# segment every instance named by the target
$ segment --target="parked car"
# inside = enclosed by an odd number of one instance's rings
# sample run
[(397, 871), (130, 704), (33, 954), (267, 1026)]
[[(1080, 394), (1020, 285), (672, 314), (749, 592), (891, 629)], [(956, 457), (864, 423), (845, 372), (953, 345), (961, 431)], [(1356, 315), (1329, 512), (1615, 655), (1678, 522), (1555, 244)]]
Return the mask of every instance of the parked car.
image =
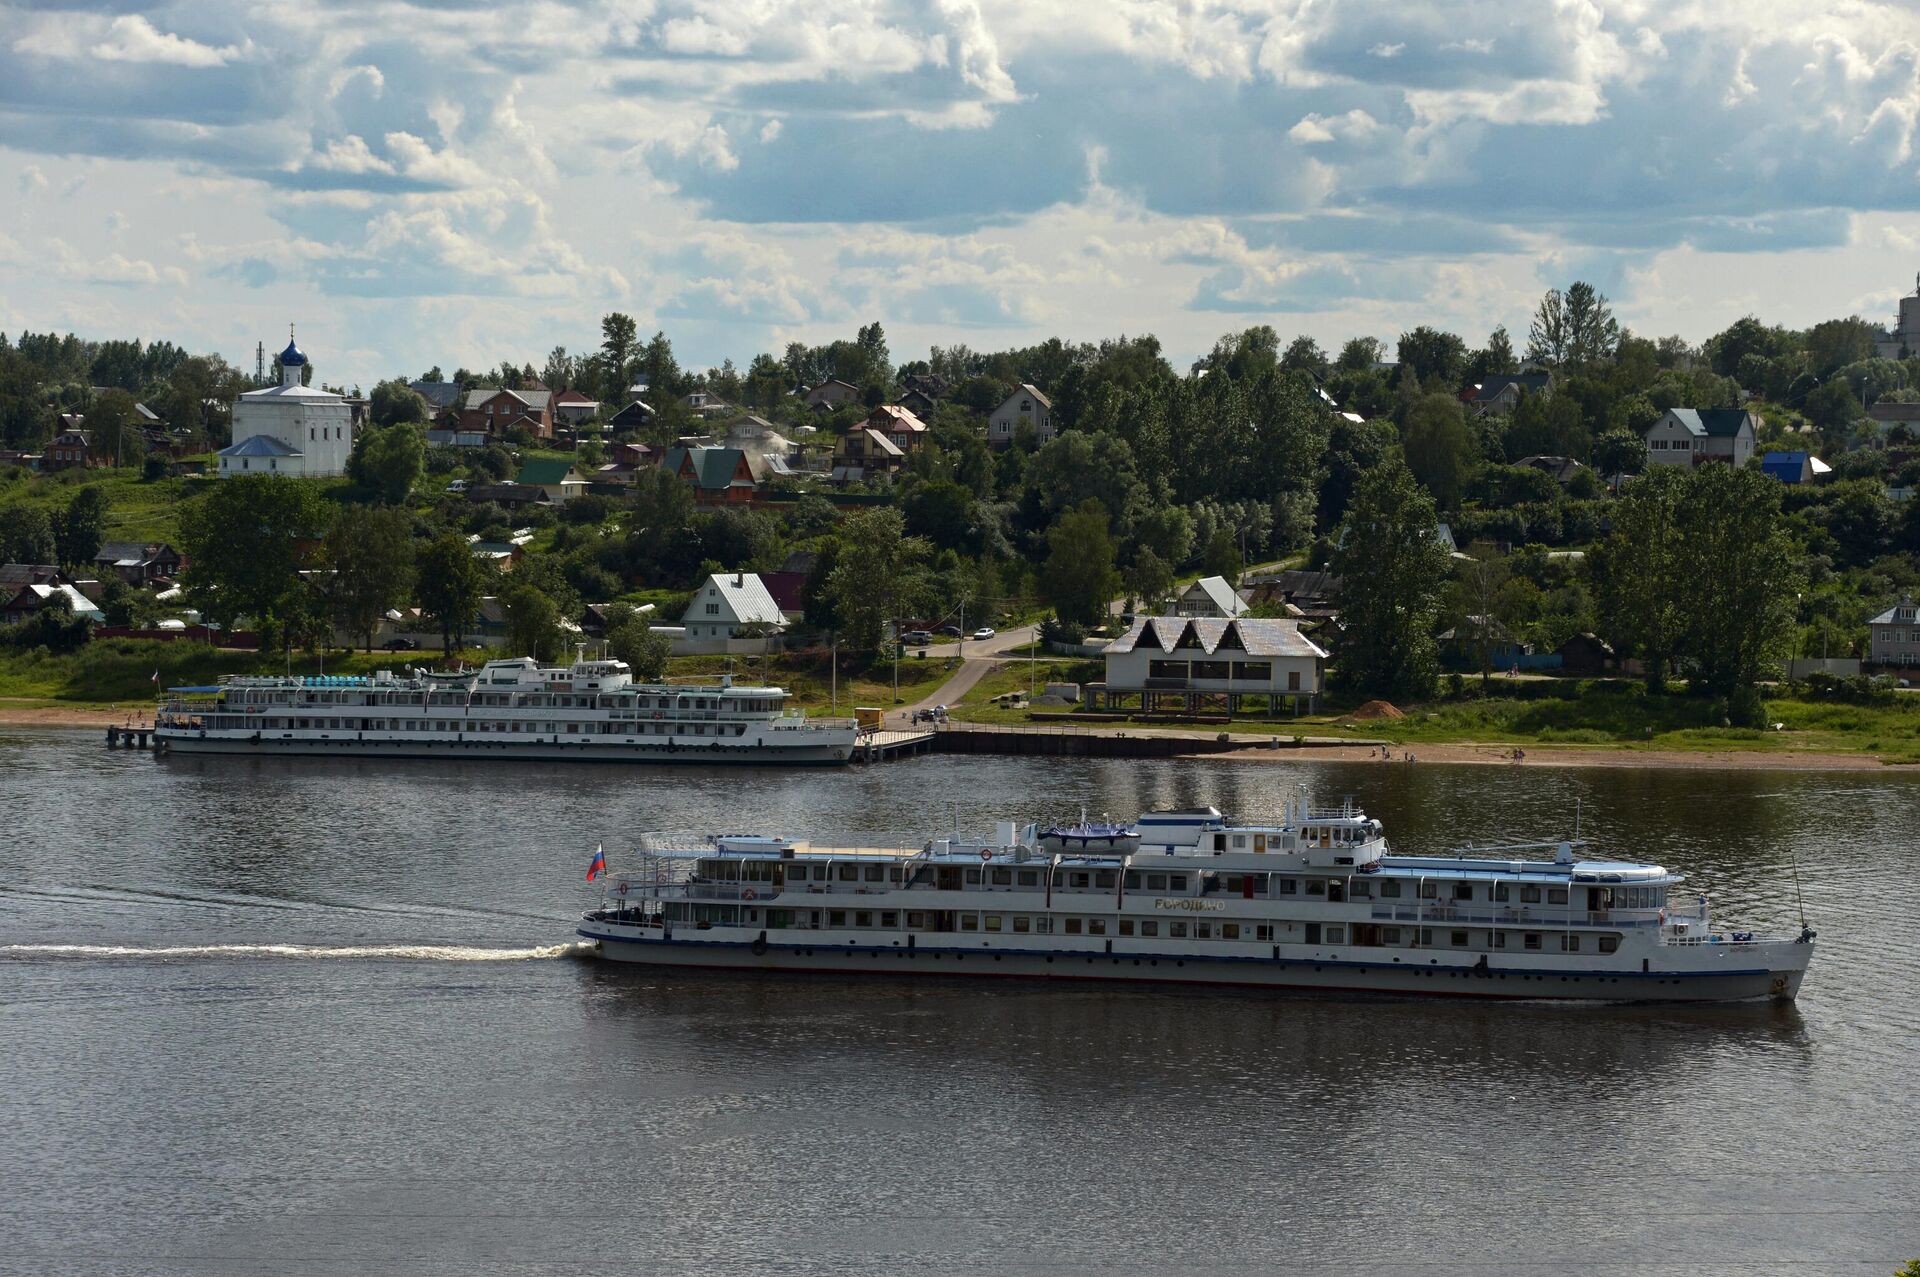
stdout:
[(456, 479), (448, 483), (445, 490), (449, 493), (464, 493), (468, 487), (467, 481), (463, 479)]
[(913, 645), (924, 645), (932, 642), (932, 634), (926, 630), (909, 630), (902, 635), (903, 642)]
[(971, 637), (977, 641), (987, 640), (995, 637), (996, 632), (993, 628), (983, 626), (974, 631)]
[(962, 637), (962, 631), (958, 626), (950, 624), (939, 627), (936, 632), (940, 635), (956, 639)]
[(395, 637), (387, 640), (382, 646), (385, 651), (416, 651), (421, 647), (418, 641), (404, 637)]

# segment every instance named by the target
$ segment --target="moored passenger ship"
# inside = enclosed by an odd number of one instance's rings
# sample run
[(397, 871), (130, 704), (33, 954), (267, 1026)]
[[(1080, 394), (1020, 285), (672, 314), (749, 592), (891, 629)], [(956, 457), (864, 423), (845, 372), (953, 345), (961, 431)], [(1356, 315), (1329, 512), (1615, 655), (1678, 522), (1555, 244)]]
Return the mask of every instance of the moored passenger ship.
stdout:
[(543, 667), (530, 658), (488, 661), (479, 671), (451, 675), (381, 672), (369, 677), (232, 677), (210, 687), (174, 689), (155, 716), (155, 747), (175, 752), (539, 760), (791, 764), (838, 764), (851, 758), (857, 734), (852, 720), (818, 719), (784, 709), (788, 694), (779, 687), (735, 685), (725, 677), (716, 685), (634, 683), (628, 665), (618, 660), (579, 660), (566, 667)]
[(608, 960), (772, 971), (857, 972), (1185, 983), (1363, 993), (1605, 1001), (1727, 1001), (1795, 998), (1812, 956), (1814, 936), (1766, 937), (1715, 928), (1704, 895), (1684, 905), (1675, 891), (1683, 879), (1660, 865), (1578, 857), (1571, 842), (1473, 850), (1442, 856), (1390, 856), (1379, 822), (1352, 807), (1314, 812), (1301, 803), (1272, 824), (1230, 824), (1215, 809), (1153, 813), (1137, 821), (1137, 848), (1066, 855), (1037, 849), (1034, 829), (1003, 824), (991, 840), (935, 839), (919, 849), (817, 846), (766, 836), (714, 836), (695, 849), (643, 850), (633, 872), (609, 874), (606, 899), (577, 928)]

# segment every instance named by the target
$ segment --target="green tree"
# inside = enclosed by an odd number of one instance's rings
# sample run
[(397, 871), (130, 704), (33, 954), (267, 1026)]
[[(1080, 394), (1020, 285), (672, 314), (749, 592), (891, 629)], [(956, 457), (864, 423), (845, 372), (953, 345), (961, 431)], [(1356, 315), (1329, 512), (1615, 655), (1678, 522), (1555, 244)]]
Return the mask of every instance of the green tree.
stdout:
[(1619, 341), (1619, 328), (1605, 296), (1586, 283), (1577, 281), (1564, 292), (1551, 288), (1537, 308), (1529, 327), (1528, 360), (1581, 367), (1610, 357)]
[(1062, 620), (1091, 627), (1104, 619), (1109, 602), (1122, 587), (1115, 565), (1116, 546), (1109, 532), (1107, 510), (1096, 498), (1089, 498), (1057, 520), (1047, 533), (1048, 554), (1039, 574), (1039, 590)]
[(1594, 466), (1602, 475), (1610, 477), (1617, 474), (1637, 475), (1646, 469), (1648, 459), (1648, 449), (1644, 439), (1637, 434), (1624, 430), (1610, 430), (1595, 441), (1592, 457)]
[(444, 652), (451, 656), (456, 640), (464, 636), (473, 622), (486, 586), (486, 574), (474, 558), (470, 546), (458, 533), (448, 532), (429, 542), (417, 554), (415, 600), (427, 617), (437, 623), (442, 635)]
[(1435, 506), (1402, 461), (1395, 458), (1365, 474), (1356, 487), (1342, 523), (1342, 536), (1329, 565), (1340, 581), (1341, 633), (1336, 642), (1336, 672), (1347, 686), (1381, 695), (1416, 698), (1431, 695), (1437, 675), (1435, 622), (1447, 579), (1448, 553), (1435, 536)]
[(1864, 411), (1852, 389), (1844, 380), (1836, 378), (1817, 386), (1805, 397), (1803, 411), (1821, 433), (1823, 441), (1828, 447), (1844, 446), (1849, 433)]
[(1464, 341), (1458, 335), (1422, 325), (1400, 336), (1397, 347), (1398, 360), (1404, 368), (1409, 368), (1424, 386), (1431, 381), (1440, 389), (1452, 390), (1460, 384), (1466, 365), (1466, 350)]
[(652, 628), (646, 615), (625, 604), (613, 604), (606, 609), (605, 636), (609, 652), (613, 657), (626, 663), (637, 681), (654, 682), (664, 678), (672, 644), (666, 636)]
[(370, 393), (369, 412), (373, 425), (383, 427), (399, 424), (418, 424), (427, 421), (428, 406), (425, 400), (402, 380), (392, 379), (377, 383)]
[[(1695, 468), (1684, 480), (1676, 527), (1678, 544), (1685, 547), (1681, 575), (1687, 649), (1699, 689), (1710, 695), (1735, 697), (1752, 689), (1786, 648), (1794, 625), (1794, 594), (1800, 582), (1795, 546), (1780, 517), (1781, 484), (1756, 470), (1709, 465)], [(1758, 703), (1736, 716), (1757, 726)]]
[(111, 389), (95, 397), (85, 415), (85, 426), (94, 449), (102, 455), (112, 458), (115, 466), (137, 464), (144, 452), (144, 442), (139, 430), (139, 421), (136, 402), (131, 394), (121, 389)]
[(0, 508), (0, 561), (25, 564), (52, 564), (59, 560), (58, 544), (53, 523), (46, 510), (38, 506), (18, 504)]
[(1596, 597), (1603, 628), (1609, 640), (1638, 654), (1649, 691), (1664, 692), (1668, 668), (1682, 647), (1687, 619), (1686, 558), (1691, 553), (1680, 534), (1680, 506), (1683, 499), (1684, 475), (1675, 467), (1657, 466), (1627, 486), (1611, 509), (1611, 533), (1590, 552), (1584, 566)]
[(299, 573), (307, 564), (308, 550), (326, 528), (326, 508), (311, 481), (272, 475), (242, 475), (219, 482), (197, 505), (188, 505), (181, 513), (181, 538), (188, 563), (184, 579), (190, 601), (209, 621), (229, 628), (245, 617), (260, 629), (263, 651), (270, 643), (274, 633), (306, 606)]
[(517, 582), (506, 589), (501, 598), (506, 614), (506, 645), (510, 652), (543, 661), (557, 659), (563, 646), (559, 610), (546, 593), (525, 582)]
[(354, 482), (379, 494), (382, 500), (396, 505), (404, 502), (424, 469), (426, 453), (424, 437), (413, 425), (398, 424), (364, 431), (355, 441), (348, 463), (348, 472)]
[(1280, 359), (1281, 370), (1303, 372), (1317, 380), (1324, 379), (1330, 371), (1330, 361), (1315, 339), (1307, 335), (1301, 335), (1290, 342)]
[(62, 564), (91, 566), (102, 540), (104, 520), (110, 502), (105, 488), (97, 484), (87, 484), (73, 495), (57, 522), (56, 532), (59, 560)]
[(844, 522), (836, 539), (837, 547), (826, 585), (832, 615), (838, 624), (840, 637), (853, 649), (870, 653), (879, 651), (889, 625), (920, 609), (929, 600), (924, 565), (929, 550), (925, 540), (907, 535), (902, 512), (889, 506), (854, 513)]
[(1480, 457), (1478, 438), (1466, 422), (1463, 408), (1457, 396), (1441, 390), (1422, 395), (1409, 409), (1403, 429), (1403, 444), (1406, 461), (1416, 478), (1428, 489), (1441, 509), (1455, 510)]
[(371, 651), (373, 639), (387, 611), (400, 605), (409, 595), (414, 566), (411, 518), (404, 511), (391, 507), (348, 507), (338, 514), (323, 543), (322, 552), (332, 571), (326, 594), (332, 620), (344, 633), (360, 637), (365, 648)]
[(1805, 344), (1809, 371), (1816, 376), (1824, 376), (1847, 365), (1873, 360), (1875, 356), (1875, 326), (1855, 316), (1849, 318), (1825, 321), (1816, 325), (1806, 333)]
[(912, 534), (924, 537), (939, 549), (967, 550), (975, 547), (977, 529), (975, 525), (976, 499), (971, 490), (952, 480), (934, 479), (917, 485), (907, 494), (902, 503), (907, 528)]
[(1136, 550), (1132, 560), (1124, 575), (1124, 587), (1128, 595), (1146, 612), (1155, 612), (1172, 595), (1175, 585), (1174, 571), (1150, 546), (1142, 545)]
[(611, 388), (614, 394), (624, 394), (630, 382), (628, 375), (630, 362), (634, 356), (637, 340), (637, 325), (633, 318), (621, 312), (613, 312), (604, 316), (601, 322), (603, 338), (601, 353), (610, 376), (616, 384)]

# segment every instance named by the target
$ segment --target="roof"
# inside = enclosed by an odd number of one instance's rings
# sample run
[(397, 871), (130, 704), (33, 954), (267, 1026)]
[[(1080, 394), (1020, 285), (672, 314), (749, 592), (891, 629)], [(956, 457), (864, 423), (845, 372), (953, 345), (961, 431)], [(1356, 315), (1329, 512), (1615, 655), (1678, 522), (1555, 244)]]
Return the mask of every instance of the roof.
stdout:
[(1675, 408), (1669, 410), (1669, 415), (1691, 434), (1697, 437), (1735, 437), (1748, 424), (1749, 414), (1745, 409), (1703, 409)]
[(436, 410), (449, 406), (462, 398), (460, 383), (440, 381), (420, 381), (408, 382), (408, 388), (425, 400)]
[(1329, 654), (1301, 633), (1298, 621), (1288, 619), (1153, 617), (1138, 618), (1130, 630), (1106, 649), (1107, 656), (1120, 655), (1144, 648), (1170, 653), (1189, 635), (1198, 641), (1200, 651), (1212, 655), (1231, 631), (1238, 636), (1240, 647), (1227, 650), (1243, 650), (1250, 656), (1325, 657)]
[(1289, 601), (1296, 597), (1310, 599), (1336, 597), (1340, 591), (1341, 579), (1326, 569), (1285, 569), (1280, 571), (1252, 578), (1252, 583), (1256, 590), (1263, 589)]
[(783, 624), (785, 619), (777, 603), (758, 575), (751, 573), (711, 574), (697, 593), (704, 593), (710, 585), (724, 599), (737, 622), (742, 624), (755, 623)]
[(1197, 590), (1204, 594), (1217, 611), (1228, 617), (1240, 616), (1247, 611), (1247, 605), (1224, 578), (1220, 576), (1201, 577), (1191, 584), (1182, 595), (1183, 599)]
[(111, 541), (102, 543), (92, 561), (99, 563), (105, 562), (120, 563), (137, 563), (149, 561), (160, 556), (164, 552), (172, 553), (171, 547), (164, 543)]
[[(1915, 606), (1911, 600), (1903, 598), (1892, 607), (1871, 619), (1869, 624), (1911, 623), (1915, 618)], [(1904, 618), (1897, 615), (1904, 610), (1907, 614)]]
[(654, 416), (654, 410), (641, 400), (636, 399), (631, 401), (617, 411), (613, 416), (616, 421), (621, 418), (633, 413), (637, 410), (648, 417)]
[(1584, 464), (1573, 458), (1549, 454), (1536, 454), (1521, 458), (1516, 464), (1540, 470), (1562, 483), (1566, 483), (1579, 471), (1585, 468)]
[(34, 583), (23, 586), (12, 602), (18, 604), (23, 597), (31, 596), (43, 604), (55, 596), (65, 598), (75, 616), (84, 617), (96, 620), (104, 620), (104, 614), (100, 608), (73, 586), (68, 584), (53, 584)]
[(503, 394), (517, 401), (531, 411), (538, 413), (547, 407), (552, 397), (551, 392), (544, 389), (536, 390), (511, 390), (500, 387), (479, 387), (467, 392), (464, 405), (467, 410), (475, 410), (488, 401)]
[(304, 456), (301, 451), (292, 447), (275, 437), (266, 435), (255, 435), (219, 451), (218, 455), (222, 457), (266, 457), (275, 458)]
[(1510, 386), (1520, 390), (1536, 392), (1548, 388), (1551, 383), (1551, 374), (1543, 370), (1490, 376), (1477, 387), (1474, 397), (1475, 402), (1487, 402), (1496, 398)]
[(874, 408), (867, 419), (870, 423), (878, 419), (886, 419), (885, 429), (890, 432), (924, 432), (929, 428), (911, 410), (899, 405), (882, 405)]
[(289, 345), (279, 354), (279, 362), (284, 366), (302, 366), (308, 362), (307, 358), (294, 341), (290, 333)]
[(15, 588), (30, 584), (54, 583), (64, 574), (56, 565), (7, 563), (0, 566), (0, 586)]
[(535, 459), (524, 462), (515, 480), (519, 484), (533, 486), (554, 486), (570, 481), (580, 481), (580, 476), (574, 473), (571, 463), (563, 459)]
[(755, 483), (763, 477), (771, 467), (769, 460), (754, 452), (732, 447), (690, 446), (670, 449), (661, 463), (670, 473), (679, 474), (684, 461), (691, 460), (696, 487), (712, 491), (724, 490), (743, 482), (735, 478), (740, 459), (744, 458)]
[(556, 393), (553, 397), (554, 402), (560, 404), (576, 404), (597, 406), (598, 402), (578, 390), (569, 388)]
[(1029, 383), (1020, 383), (1018, 387), (1018, 393), (1023, 393), (1038, 401), (1042, 406), (1051, 409), (1053, 405), (1048, 397), (1036, 387)]

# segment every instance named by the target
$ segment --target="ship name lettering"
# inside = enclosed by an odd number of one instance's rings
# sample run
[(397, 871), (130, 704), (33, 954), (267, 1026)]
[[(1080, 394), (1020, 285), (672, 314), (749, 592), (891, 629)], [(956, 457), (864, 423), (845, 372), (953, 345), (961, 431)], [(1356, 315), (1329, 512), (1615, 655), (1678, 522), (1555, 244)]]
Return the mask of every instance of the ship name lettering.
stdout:
[(1156, 898), (1154, 902), (1155, 908), (1159, 910), (1172, 910), (1192, 912), (1211, 911), (1223, 911), (1226, 907), (1225, 902), (1217, 900), (1208, 900), (1192, 898)]

